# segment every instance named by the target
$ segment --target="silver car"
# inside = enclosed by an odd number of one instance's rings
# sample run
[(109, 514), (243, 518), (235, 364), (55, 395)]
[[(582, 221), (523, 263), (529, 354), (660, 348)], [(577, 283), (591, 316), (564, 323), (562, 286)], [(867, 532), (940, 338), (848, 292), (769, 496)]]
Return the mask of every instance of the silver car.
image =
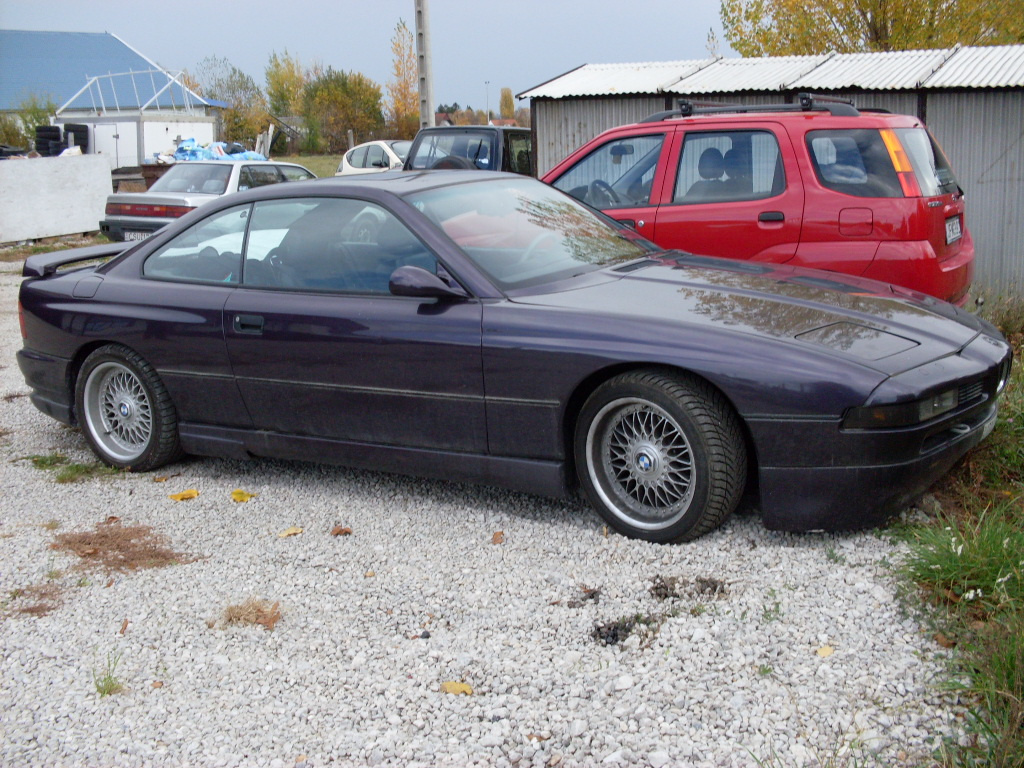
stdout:
[(100, 231), (112, 240), (141, 240), (194, 209), (227, 194), (270, 184), (316, 178), (314, 174), (301, 165), (268, 161), (189, 161), (178, 163), (168, 169), (145, 193), (118, 193), (108, 196), (103, 220), (99, 222)]

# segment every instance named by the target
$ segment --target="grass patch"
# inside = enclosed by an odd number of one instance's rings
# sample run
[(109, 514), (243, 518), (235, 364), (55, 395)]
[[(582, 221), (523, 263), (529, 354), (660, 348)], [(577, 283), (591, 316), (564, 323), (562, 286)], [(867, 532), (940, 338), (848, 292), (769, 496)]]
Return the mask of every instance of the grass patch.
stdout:
[(93, 675), (94, 685), (97, 692), (102, 697), (123, 691), (124, 687), (115, 674), (118, 665), (121, 657), (120, 654), (108, 654), (105, 669), (100, 672), (93, 670)]
[(275, 157), (274, 161), (294, 163), (304, 166), (318, 177), (328, 177), (334, 175), (343, 156), (344, 155), (296, 155), (292, 156)]
[(122, 471), (96, 462), (87, 464), (70, 463), (62, 467), (55, 473), (54, 480), (60, 484), (74, 483), (92, 478), (107, 477), (118, 474)]
[(22, 261), (29, 256), (41, 253), (49, 253), (69, 249), (104, 244), (110, 242), (107, 237), (98, 233), (79, 234), (47, 238), (25, 244), (0, 247), (0, 262), (10, 263)]
[(991, 437), (961, 461), (935, 491), (945, 510), (933, 523), (909, 527), (903, 534), (911, 549), (901, 571), (917, 584), (928, 603), (938, 606), (941, 631), (935, 637), (943, 645), (955, 647), (950, 684), (971, 706), (966, 726), (971, 736), (970, 745), (946, 744), (940, 762), (948, 768), (1024, 766), (1024, 367), (1021, 356), (1024, 333), (1024, 300), (986, 302), (984, 315), (1004, 332), (1015, 349), (1015, 368), (1002, 400), (999, 419)]

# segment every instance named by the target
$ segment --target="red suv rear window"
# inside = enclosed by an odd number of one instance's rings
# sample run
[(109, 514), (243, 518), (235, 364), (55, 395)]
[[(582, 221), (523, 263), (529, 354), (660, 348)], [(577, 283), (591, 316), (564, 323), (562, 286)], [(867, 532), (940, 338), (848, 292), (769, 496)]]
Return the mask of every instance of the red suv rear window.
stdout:
[(808, 132), (806, 140), (816, 174), (822, 185), (838, 192), (860, 197), (891, 198), (905, 196), (885, 142), (877, 129), (852, 129), (848, 130), (821, 130)]

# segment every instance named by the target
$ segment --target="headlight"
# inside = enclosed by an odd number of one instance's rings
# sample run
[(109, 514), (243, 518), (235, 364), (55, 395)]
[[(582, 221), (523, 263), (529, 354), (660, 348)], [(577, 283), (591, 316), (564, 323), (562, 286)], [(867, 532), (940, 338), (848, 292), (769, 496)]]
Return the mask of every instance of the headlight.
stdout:
[(891, 405), (865, 406), (851, 409), (844, 418), (843, 427), (849, 429), (868, 429), (905, 427), (925, 422), (955, 409), (959, 403), (958, 388), (953, 388), (917, 401)]

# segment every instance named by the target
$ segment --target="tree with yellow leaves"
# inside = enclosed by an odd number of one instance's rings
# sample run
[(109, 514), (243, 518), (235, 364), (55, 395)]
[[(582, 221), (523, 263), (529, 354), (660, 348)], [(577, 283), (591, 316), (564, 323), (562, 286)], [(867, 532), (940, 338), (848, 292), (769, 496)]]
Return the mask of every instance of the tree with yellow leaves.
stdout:
[(988, 45), (1024, 42), (1024, 5), (1021, 0), (721, 0), (721, 16), (726, 38), (734, 49), (743, 56), (796, 55), (835, 52), (889, 51), (951, 47), (955, 45)]
[(392, 80), (386, 84), (388, 96), (387, 112), (388, 124), (396, 139), (410, 139), (415, 136), (419, 125), (419, 115), (418, 72), (413, 37), (404, 20), (399, 20), (391, 44), (393, 56)]

